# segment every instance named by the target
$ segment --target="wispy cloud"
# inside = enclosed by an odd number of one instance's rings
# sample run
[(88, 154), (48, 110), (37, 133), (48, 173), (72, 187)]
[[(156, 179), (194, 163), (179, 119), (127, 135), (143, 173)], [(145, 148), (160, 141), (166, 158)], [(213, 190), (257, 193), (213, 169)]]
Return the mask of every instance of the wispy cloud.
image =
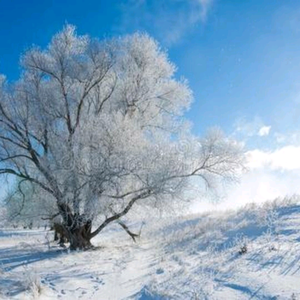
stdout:
[(260, 136), (265, 136), (269, 135), (271, 128), (271, 126), (263, 126), (259, 129), (258, 134)]
[(200, 5), (200, 13), (198, 19), (200, 16), (200, 18), (202, 22), (205, 22), (209, 11), (212, 5), (213, 1), (214, 0), (194, 0), (197, 1)]
[(168, 46), (179, 42), (187, 33), (200, 24), (204, 24), (206, 22), (214, 0), (166, 0), (162, 1), (150, 0), (140, 0), (136, 1), (128, 0), (121, 5), (121, 17), (118, 29), (123, 31), (134, 30), (145, 30), (156, 36), (159, 40), (163, 42)]
[(261, 117), (257, 116), (256, 116), (251, 119), (241, 118), (240, 118), (235, 121), (233, 135), (239, 138), (244, 139), (248, 139), (256, 136), (260, 137), (269, 135), (271, 129), (271, 125), (265, 125), (265, 124)]

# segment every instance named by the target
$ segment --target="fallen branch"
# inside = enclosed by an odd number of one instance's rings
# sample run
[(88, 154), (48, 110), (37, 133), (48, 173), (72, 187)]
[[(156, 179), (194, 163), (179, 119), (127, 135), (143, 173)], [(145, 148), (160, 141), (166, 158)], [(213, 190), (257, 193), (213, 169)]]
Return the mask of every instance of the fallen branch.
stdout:
[(126, 224), (119, 220), (117, 221), (118, 223), (128, 234), (132, 238), (134, 242), (136, 242), (136, 238), (139, 237), (140, 237), (141, 230), (139, 233), (140, 234), (138, 234), (131, 232)]

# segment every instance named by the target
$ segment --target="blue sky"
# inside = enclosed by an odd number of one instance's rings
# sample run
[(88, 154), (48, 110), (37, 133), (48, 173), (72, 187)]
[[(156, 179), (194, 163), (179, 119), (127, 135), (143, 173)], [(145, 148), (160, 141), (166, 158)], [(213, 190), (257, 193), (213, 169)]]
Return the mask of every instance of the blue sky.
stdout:
[[(285, 161), (287, 156), (291, 159), (300, 160), (300, 43), (300, 2), (292, 0), (251, 0), (247, 1), (231, 0), (130, 0), (123, 1), (111, 0), (62, 0), (0, 0), (0, 73), (6, 74), (9, 80), (17, 80), (20, 70), (18, 64), (20, 54), (34, 44), (41, 46), (46, 46), (52, 35), (61, 30), (65, 23), (76, 24), (79, 34), (89, 34), (96, 37), (107, 37), (131, 33), (137, 30), (146, 31), (160, 42), (161, 46), (168, 50), (170, 59), (178, 66), (178, 76), (183, 76), (187, 78), (194, 93), (195, 100), (187, 116), (193, 121), (195, 134), (203, 134), (208, 127), (219, 126), (228, 134), (244, 142), (251, 158), (261, 162), (260, 166), (250, 164), (253, 169), (268, 167), (268, 172), (291, 172), (290, 163)], [(291, 170), (300, 177), (300, 165)]]
[[(255, 127), (264, 126), (272, 126), (271, 133), (291, 133), (296, 125), (300, 125), (299, 117), (300, 87), (299, 81), (300, 59), (298, 52), (300, 41), (300, 2), (287, 0), (245, 1), (213, 0), (143, 0), (111, 1), (87, 0), (41, 1), (1, 0), (0, 5), (0, 72), (6, 74), (10, 80), (18, 79), (19, 69), (18, 62), (20, 54), (33, 44), (44, 46), (48, 43), (52, 35), (61, 29), (66, 22), (76, 25), (79, 33), (86, 33), (99, 37), (119, 35), (133, 32), (137, 30), (149, 32), (153, 36), (168, 50), (170, 58), (178, 67), (178, 75), (188, 78), (196, 100), (187, 116), (195, 123), (194, 131), (201, 134), (210, 126), (220, 126), (228, 133), (234, 132), (241, 122)], [(255, 140), (255, 144), (249, 142), (249, 147), (263, 146), (260, 140)]]

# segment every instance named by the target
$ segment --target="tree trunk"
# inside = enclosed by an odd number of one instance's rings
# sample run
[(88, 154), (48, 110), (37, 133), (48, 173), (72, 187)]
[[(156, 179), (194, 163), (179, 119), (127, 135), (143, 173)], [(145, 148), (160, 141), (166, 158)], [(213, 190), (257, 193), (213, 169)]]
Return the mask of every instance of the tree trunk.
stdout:
[(88, 232), (86, 224), (82, 226), (74, 229), (69, 230), (69, 236), (70, 246), (70, 250), (84, 250), (88, 249), (92, 247), (90, 240), (89, 232)]
[(58, 207), (61, 215), (63, 219), (63, 226), (67, 233), (68, 239), (70, 243), (70, 250), (84, 250), (88, 249), (92, 247), (92, 245), (90, 241), (92, 237), (91, 235), (92, 221), (87, 219), (86, 219), (84, 215), (79, 215), (79, 213), (72, 213), (71, 208), (66, 204), (62, 203), (58, 203)]
[(71, 250), (85, 250), (91, 248), (92, 248), (90, 233), (91, 234), (92, 223), (91, 221), (87, 221), (87, 222), (80, 226), (76, 226), (74, 229), (74, 227), (68, 230), (69, 235), (70, 247)]

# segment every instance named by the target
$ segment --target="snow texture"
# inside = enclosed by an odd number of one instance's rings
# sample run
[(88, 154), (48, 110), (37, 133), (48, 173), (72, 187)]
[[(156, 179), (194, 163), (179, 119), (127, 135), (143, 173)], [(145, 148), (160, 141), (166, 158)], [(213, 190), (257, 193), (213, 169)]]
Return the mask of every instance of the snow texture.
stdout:
[[(99, 300), (130, 299), (150, 300), (159, 299), (264, 299), (300, 299), (300, 208), (299, 197), (266, 203), (262, 206), (250, 205), (237, 211), (215, 212), (183, 217), (154, 219), (146, 221), (140, 239), (134, 244), (121, 228), (112, 226), (106, 230), (93, 241), (95, 246), (95, 250), (70, 252), (66, 249), (59, 248), (53, 241), (53, 233), (45, 230), (25, 230), (4, 228), (0, 230), (0, 299), (95, 299)], [(139, 228), (137, 222), (133, 227)]]

